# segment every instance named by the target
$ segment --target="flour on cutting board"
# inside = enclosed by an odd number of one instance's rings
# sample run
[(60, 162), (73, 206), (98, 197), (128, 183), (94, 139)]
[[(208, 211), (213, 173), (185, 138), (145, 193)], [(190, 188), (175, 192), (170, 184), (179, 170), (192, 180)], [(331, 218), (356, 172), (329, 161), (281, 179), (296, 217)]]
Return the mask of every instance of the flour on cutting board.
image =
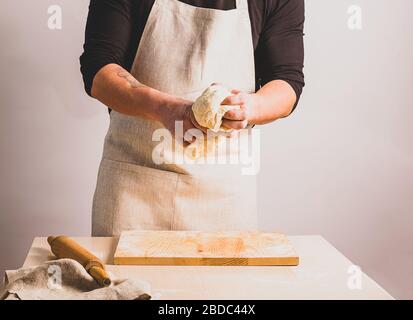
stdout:
[(195, 265), (298, 265), (298, 256), (293, 247), (285, 235), (279, 233), (233, 232), (207, 233), (192, 231), (131, 231), (122, 233), (115, 255), (115, 264)]

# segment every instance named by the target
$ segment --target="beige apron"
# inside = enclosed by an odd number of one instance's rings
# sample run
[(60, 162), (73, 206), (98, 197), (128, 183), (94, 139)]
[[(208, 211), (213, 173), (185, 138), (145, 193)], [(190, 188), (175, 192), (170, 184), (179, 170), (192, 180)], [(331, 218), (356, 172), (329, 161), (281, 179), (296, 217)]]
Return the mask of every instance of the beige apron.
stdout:
[[(153, 161), (153, 152), (160, 141), (154, 141), (154, 132), (162, 127), (160, 123), (128, 116), (112, 111), (110, 117), (110, 126), (105, 142), (103, 158), (100, 166), (93, 206), (93, 236), (119, 235), (121, 231), (134, 229), (157, 230), (195, 230), (212, 231), (235, 230), (255, 230), (257, 226), (256, 201), (256, 180), (254, 176), (243, 175), (240, 169), (241, 164), (200, 164), (173, 162), (157, 164)], [(237, 9), (226, 11), (196, 7), (174, 0), (156, 0), (145, 27), (131, 72), (141, 83), (166, 93), (193, 100), (211, 83), (218, 82), (246, 92), (255, 92), (254, 52), (247, 0), (237, 0)]]

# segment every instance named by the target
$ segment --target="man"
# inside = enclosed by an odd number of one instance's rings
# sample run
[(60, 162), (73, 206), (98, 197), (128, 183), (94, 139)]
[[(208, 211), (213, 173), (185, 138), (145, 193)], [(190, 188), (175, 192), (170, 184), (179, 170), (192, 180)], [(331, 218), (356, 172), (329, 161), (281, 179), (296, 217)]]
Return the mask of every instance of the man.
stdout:
[(228, 166), (220, 167), (168, 163), (158, 164), (153, 161), (154, 133), (162, 127), (173, 131), (177, 122), (182, 121), (184, 131), (200, 127), (194, 119), (192, 107), (195, 98), (211, 83), (221, 83), (232, 89), (232, 94), (222, 104), (241, 106), (226, 113), (223, 122), (225, 128), (241, 131), (251, 126), (266, 124), (289, 115), (297, 104), (304, 84), (303, 67), (303, 44), (304, 0), (96, 0), (91, 0), (84, 49), (81, 59), (81, 67), (87, 92), (111, 109), (110, 126), (106, 139), (93, 206), (93, 236), (118, 235), (121, 231), (131, 229), (186, 230), (249, 230), (257, 228), (255, 179), (238, 174)]

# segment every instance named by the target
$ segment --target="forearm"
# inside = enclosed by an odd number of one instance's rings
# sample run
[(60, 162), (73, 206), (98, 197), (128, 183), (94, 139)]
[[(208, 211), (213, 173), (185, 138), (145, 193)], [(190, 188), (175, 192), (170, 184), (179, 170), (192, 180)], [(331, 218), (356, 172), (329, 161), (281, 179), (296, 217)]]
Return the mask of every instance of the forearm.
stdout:
[(255, 124), (259, 125), (269, 123), (281, 118), (288, 116), (292, 111), (297, 99), (295, 92), (291, 86), (286, 81), (280, 80), (273, 80), (262, 87), (254, 96), (255, 101), (251, 116), (249, 120), (250, 124)]
[(165, 116), (170, 113), (174, 109), (182, 107), (187, 102), (178, 98), (161, 92), (152, 88), (146, 86), (140, 83), (128, 72), (117, 64), (109, 64), (102, 68), (94, 77), (92, 89), (92, 96), (110, 108), (122, 114), (144, 118), (155, 121), (163, 122)]

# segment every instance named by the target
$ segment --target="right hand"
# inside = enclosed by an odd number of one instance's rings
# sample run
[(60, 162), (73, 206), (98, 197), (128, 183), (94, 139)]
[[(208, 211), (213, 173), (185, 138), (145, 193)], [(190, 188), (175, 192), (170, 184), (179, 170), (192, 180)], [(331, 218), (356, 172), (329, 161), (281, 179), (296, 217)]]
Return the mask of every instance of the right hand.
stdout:
[[(177, 104), (165, 108), (165, 112), (162, 116), (162, 121), (161, 121), (165, 128), (169, 130), (174, 137), (175, 135), (175, 121), (183, 121), (183, 127), (184, 137), (187, 132), (186, 140), (184, 141), (184, 145), (186, 146), (195, 142), (197, 136), (203, 135), (204, 139), (206, 137), (207, 129), (199, 125), (196, 120), (192, 108), (193, 102), (189, 101), (182, 101)], [(190, 135), (189, 130), (195, 130), (196, 136)]]

